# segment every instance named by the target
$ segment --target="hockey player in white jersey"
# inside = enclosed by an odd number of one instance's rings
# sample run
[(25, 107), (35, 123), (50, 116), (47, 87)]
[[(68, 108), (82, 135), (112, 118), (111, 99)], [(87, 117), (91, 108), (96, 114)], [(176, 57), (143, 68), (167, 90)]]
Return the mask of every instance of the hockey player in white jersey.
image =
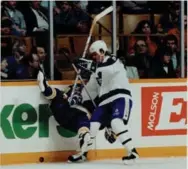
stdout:
[[(96, 70), (92, 74), (89, 81), (86, 85), (88, 91), (93, 99), (98, 95), (99, 97), (99, 103), (92, 115), (90, 124), (91, 138), (94, 139), (98, 132), (101, 125), (110, 126), (122, 144), (128, 151), (128, 155), (123, 157), (122, 159), (125, 164), (129, 164), (139, 157), (138, 153), (132, 143), (132, 139), (129, 135), (128, 127), (128, 123), (132, 106), (132, 98), (130, 89), (130, 85), (127, 77), (127, 73), (122, 62), (117, 58), (112, 56), (108, 53), (107, 44), (103, 41), (99, 40), (92, 43), (89, 49), (89, 52), (93, 61), (97, 63)], [(91, 99), (87, 96), (86, 90), (82, 90), (82, 97), (84, 98), (83, 102), (86, 102)]]

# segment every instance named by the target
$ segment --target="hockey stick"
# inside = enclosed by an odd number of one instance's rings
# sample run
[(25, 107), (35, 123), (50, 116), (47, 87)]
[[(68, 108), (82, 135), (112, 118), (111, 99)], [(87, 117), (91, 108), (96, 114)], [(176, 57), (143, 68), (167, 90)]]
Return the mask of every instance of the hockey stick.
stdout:
[(113, 11), (113, 6), (111, 6), (109, 7), (102, 12), (100, 14), (96, 15), (92, 23), (89, 34), (86, 44), (82, 57), (83, 58), (85, 58), (86, 52), (88, 48), (91, 38), (94, 28), (97, 22), (103, 17), (109, 13)]
[[(93, 31), (96, 24), (100, 19), (109, 13), (113, 11), (113, 6), (111, 6), (109, 7), (99, 14), (95, 16), (95, 17), (92, 23), (89, 34), (88, 38), (86, 42), (86, 43), (82, 57), (83, 58), (85, 58), (86, 53), (90, 42)], [(76, 85), (78, 80), (81, 76), (80, 75), (80, 70), (76, 70), (78, 69), (75, 70), (77, 74), (74, 84), (70, 99), (71, 101), (73, 96), (73, 95), (75, 91)], [(74, 70), (76, 68), (75, 65), (73, 66)], [(87, 90), (85, 87), (87, 94), (89, 94)], [(91, 99), (90, 95), (88, 95), (90, 97)], [(96, 106), (95, 103), (94, 105)]]
[(73, 91), (74, 88), (74, 92), (71, 92), (70, 101), (72, 101), (71, 95), (73, 97), (75, 90), (75, 89), (77, 85), (78, 80), (80, 79), (80, 80), (83, 85), (85, 89), (87, 94), (95, 107), (96, 107), (96, 105), (94, 101), (90, 95), (88, 91), (86, 86), (85, 85), (84, 81), (81, 76), (79, 71), (75, 65), (70, 59), (67, 54), (63, 51), (64, 55), (68, 61), (70, 63), (71, 63), (72, 66), (77, 74), (74, 84), (72, 91)]

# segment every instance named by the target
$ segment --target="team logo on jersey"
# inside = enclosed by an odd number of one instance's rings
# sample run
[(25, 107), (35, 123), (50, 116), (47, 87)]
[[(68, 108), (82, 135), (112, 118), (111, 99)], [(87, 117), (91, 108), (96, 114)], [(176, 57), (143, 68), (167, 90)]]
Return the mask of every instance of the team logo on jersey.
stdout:
[(115, 115), (119, 115), (119, 110), (117, 109), (115, 109)]
[(141, 91), (142, 93), (142, 136), (171, 135), (185, 135), (186, 133), (187, 117), (186, 108), (188, 100), (187, 96), (186, 95), (186, 86), (172, 86), (168, 87), (167, 86), (163, 87), (143, 87)]

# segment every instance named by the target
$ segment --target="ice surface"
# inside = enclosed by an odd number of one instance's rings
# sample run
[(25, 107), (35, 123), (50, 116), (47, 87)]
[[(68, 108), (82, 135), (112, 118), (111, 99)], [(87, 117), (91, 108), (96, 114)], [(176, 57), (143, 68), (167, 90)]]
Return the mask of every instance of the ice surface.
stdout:
[(137, 162), (131, 165), (124, 165), (121, 160), (109, 160), (93, 161), (82, 163), (77, 164), (61, 163), (49, 163), (33, 164), (21, 165), (3, 166), (0, 168), (5, 169), (187, 169), (187, 162), (188, 158), (176, 158), (172, 157), (174, 158), (150, 158), (140, 159), (136, 161)]

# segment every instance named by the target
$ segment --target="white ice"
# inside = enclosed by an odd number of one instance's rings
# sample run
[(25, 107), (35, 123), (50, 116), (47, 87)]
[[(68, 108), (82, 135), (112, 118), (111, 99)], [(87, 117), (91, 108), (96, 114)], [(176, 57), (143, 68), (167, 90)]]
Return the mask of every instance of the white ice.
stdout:
[(188, 157), (187, 159), (182, 157), (183, 158), (151, 158), (140, 159), (136, 161), (137, 162), (131, 165), (124, 165), (121, 160), (109, 160), (93, 161), (82, 163), (77, 164), (61, 163), (44, 163), (36, 164), (22, 165), (2, 166), (2, 169), (187, 169), (187, 163)]

